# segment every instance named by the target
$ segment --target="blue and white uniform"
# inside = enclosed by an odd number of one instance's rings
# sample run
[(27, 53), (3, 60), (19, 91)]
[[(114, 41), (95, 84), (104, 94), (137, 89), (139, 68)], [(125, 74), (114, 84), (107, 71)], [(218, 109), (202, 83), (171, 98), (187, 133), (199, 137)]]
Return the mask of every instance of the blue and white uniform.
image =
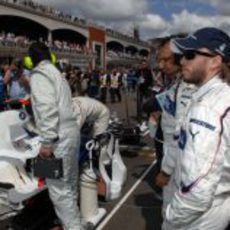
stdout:
[[(179, 150), (177, 142), (181, 120), (186, 109), (191, 99), (192, 95), (195, 90), (195, 86), (190, 84), (185, 83), (181, 78), (178, 78), (172, 86), (167, 90), (162, 93), (157, 95), (158, 101), (160, 102), (162, 109), (162, 115), (161, 124), (163, 132), (164, 141), (163, 148), (164, 155), (162, 161), (161, 167), (161, 171), (162, 171), (170, 175), (170, 180), (167, 186), (164, 187), (163, 192), (163, 217), (165, 214), (165, 210), (167, 206), (171, 200), (174, 193), (179, 185), (178, 178), (180, 173), (177, 169), (178, 159), (178, 152)], [(164, 222), (163, 224), (162, 229), (167, 229)]]
[(166, 209), (166, 218), (171, 230), (175, 229), (180, 230), (197, 230), (201, 229), (218, 230), (224, 230), (227, 226), (230, 220), (230, 127), (230, 87), (217, 76), (201, 87), (197, 91), (193, 96), (191, 102), (182, 122), (178, 144), (180, 149), (179, 156), (180, 161), (178, 165), (181, 173), (179, 179), (180, 185), (173, 197), (171, 202)]

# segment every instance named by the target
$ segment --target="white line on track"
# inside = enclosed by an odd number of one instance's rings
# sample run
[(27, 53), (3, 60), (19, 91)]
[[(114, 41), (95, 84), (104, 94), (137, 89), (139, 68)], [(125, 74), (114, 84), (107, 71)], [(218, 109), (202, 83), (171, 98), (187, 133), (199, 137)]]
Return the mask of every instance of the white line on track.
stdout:
[(152, 163), (145, 171), (142, 175), (130, 189), (123, 197), (119, 202), (106, 217), (98, 226), (96, 229), (97, 230), (102, 230), (109, 221), (115, 214), (118, 210), (128, 198), (137, 187), (142, 181), (145, 177), (150, 171), (156, 163), (156, 160), (152, 162)]

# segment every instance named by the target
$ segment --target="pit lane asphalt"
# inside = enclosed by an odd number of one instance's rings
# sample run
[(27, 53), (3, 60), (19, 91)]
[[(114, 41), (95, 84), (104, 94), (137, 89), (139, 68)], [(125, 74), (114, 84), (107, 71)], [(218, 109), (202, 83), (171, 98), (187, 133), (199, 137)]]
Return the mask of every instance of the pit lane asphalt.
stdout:
[[(96, 228), (98, 230), (117, 230), (121, 229), (134, 230), (161, 230), (161, 208), (162, 202), (154, 196), (154, 190), (156, 190), (154, 185), (154, 181), (156, 170), (152, 165), (155, 159), (154, 157), (153, 150), (148, 151), (134, 150), (135, 151), (122, 150), (121, 155), (128, 170), (128, 177), (120, 198), (111, 202), (99, 203), (101, 207), (104, 207), (107, 211), (107, 215)], [(120, 118), (127, 122), (127, 118), (130, 124), (135, 124), (136, 122), (134, 118), (136, 115), (136, 104), (135, 95), (127, 96), (127, 101), (126, 102), (123, 94), (123, 100), (121, 103), (107, 104), (111, 111), (117, 113)], [(145, 142), (151, 145), (152, 140), (144, 139)], [(128, 118), (127, 116), (127, 107), (128, 109)], [(147, 175), (143, 176), (144, 172)], [(149, 172), (145, 171), (149, 169)], [(133, 188), (136, 184), (137, 186)]]

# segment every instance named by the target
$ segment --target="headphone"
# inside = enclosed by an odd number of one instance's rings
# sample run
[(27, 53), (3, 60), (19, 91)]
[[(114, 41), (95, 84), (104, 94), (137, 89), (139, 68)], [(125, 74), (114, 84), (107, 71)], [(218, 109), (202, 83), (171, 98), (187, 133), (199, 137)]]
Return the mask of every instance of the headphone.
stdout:
[[(32, 70), (34, 68), (34, 64), (31, 57), (28, 55), (24, 57), (24, 65), (27, 69)], [(52, 52), (50, 53), (51, 63), (54, 65), (56, 65), (57, 60), (56, 55)]]

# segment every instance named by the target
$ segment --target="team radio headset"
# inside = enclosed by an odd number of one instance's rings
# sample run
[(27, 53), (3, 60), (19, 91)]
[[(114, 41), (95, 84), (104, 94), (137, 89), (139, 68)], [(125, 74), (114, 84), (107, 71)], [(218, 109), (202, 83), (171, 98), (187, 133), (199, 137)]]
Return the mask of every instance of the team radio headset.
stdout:
[[(34, 64), (31, 57), (28, 55), (24, 57), (24, 65), (27, 69), (32, 70), (34, 68)], [(51, 63), (55, 65), (56, 63), (56, 56), (52, 51), (50, 54), (51, 59)]]

